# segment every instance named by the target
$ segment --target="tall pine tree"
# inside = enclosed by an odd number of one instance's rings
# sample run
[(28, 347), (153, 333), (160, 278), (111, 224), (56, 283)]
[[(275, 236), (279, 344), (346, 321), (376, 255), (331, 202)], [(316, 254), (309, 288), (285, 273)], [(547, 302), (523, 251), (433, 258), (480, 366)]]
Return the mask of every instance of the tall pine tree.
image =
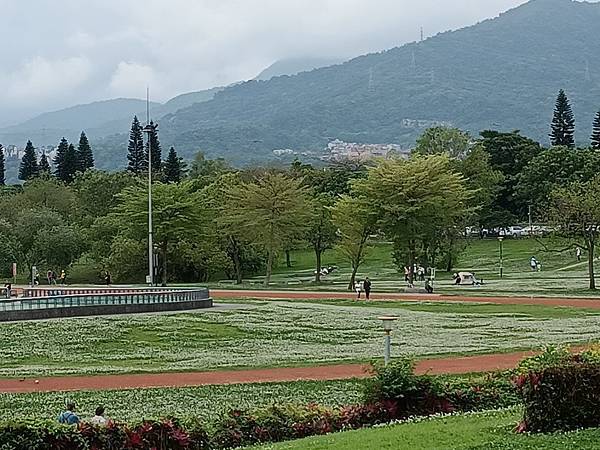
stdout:
[(561, 88), (556, 101), (554, 113), (551, 126), (551, 131), (550, 136), (552, 145), (557, 146), (565, 146), (571, 148), (575, 147), (574, 135), (575, 127), (575, 122), (573, 113), (569, 101), (565, 92)]
[(129, 139), (127, 160), (128, 158), (128, 165), (127, 170), (135, 174), (140, 174), (147, 168), (147, 162), (145, 159), (145, 153), (143, 141), (142, 128), (138, 119), (135, 115), (132, 124)]
[(42, 153), (42, 155), (40, 158), (39, 165), (39, 169), (40, 175), (46, 175), (50, 176), (51, 174), (51, 169), (49, 164), (48, 159), (45, 153)]
[(5, 184), (5, 160), (4, 149), (1, 143), (0, 145), (0, 185), (4, 186)]
[(77, 152), (73, 144), (69, 144), (68, 148), (63, 161), (63, 173), (64, 177), (63, 181), (67, 183), (73, 182), (75, 175), (78, 170), (78, 163)]
[(69, 144), (67, 140), (63, 137), (60, 142), (57, 148), (56, 153), (53, 160), (53, 164), (55, 169), (54, 173), (57, 178), (63, 181), (66, 181), (67, 175), (65, 168), (65, 157), (68, 150)]
[(185, 167), (186, 165), (182, 158), (178, 157), (174, 147), (171, 147), (169, 151), (168, 155), (163, 167), (163, 173), (164, 181), (170, 183), (175, 183), (179, 182), (183, 178), (185, 171)]
[(93, 153), (86, 134), (82, 130), (80, 137), (78, 146), (76, 154), (77, 154), (77, 170), (82, 173), (89, 169), (94, 168), (94, 162)]
[(26, 145), (25, 151), (20, 164), (19, 173), (19, 179), (25, 181), (35, 178), (39, 176), (39, 168), (35, 149), (31, 141), (28, 141)]
[[(158, 137), (158, 124), (154, 124), (154, 122), (150, 120), (150, 125), (151, 131), (149, 134), (149, 142), (151, 145), (151, 156), (152, 170), (153, 174), (158, 174), (161, 172), (162, 164), (162, 155), (161, 146)], [(145, 148), (145, 158), (146, 168), (147, 170), (148, 158), (148, 141)]]
[(593, 132), (591, 138), (591, 147), (597, 150), (600, 150), (600, 111), (599, 111), (596, 116), (593, 125)]

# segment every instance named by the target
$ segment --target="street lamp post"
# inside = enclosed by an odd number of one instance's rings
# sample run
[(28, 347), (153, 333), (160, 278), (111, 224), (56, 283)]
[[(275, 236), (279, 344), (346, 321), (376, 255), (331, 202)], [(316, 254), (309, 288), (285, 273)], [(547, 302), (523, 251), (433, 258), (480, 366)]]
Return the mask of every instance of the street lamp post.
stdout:
[(500, 260), (500, 277), (502, 280), (503, 276), (503, 241), (504, 237), (503, 236), (499, 236), (498, 238), (499, 242)]
[(154, 261), (153, 238), (152, 206), (152, 150), (151, 135), (154, 127), (150, 124), (149, 107), (149, 88), (147, 88), (147, 120), (146, 125), (142, 130), (147, 134), (148, 152), (148, 266), (148, 273), (146, 281), (151, 286), (153, 286), (154, 278)]
[(377, 318), (382, 321), (385, 335), (384, 340), (384, 364), (386, 367), (389, 363), (391, 354), (391, 332), (394, 321), (399, 318), (392, 316), (382, 316)]

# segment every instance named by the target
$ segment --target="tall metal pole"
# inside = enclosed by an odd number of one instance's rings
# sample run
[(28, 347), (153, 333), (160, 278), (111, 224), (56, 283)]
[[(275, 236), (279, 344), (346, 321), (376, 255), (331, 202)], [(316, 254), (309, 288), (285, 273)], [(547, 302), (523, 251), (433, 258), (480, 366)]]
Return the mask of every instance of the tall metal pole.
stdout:
[(532, 208), (531, 203), (529, 206), (528, 204), (528, 209), (529, 227), (529, 234), (530, 238), (533, 234), (532, 227)]
[(384, 343), (384, 364), (386, 367), (389, 363), (391, 354), (391, 337), (390, 335), (391, 331), (389, 330), (385, 330)]
[(149, 87), (147, 87), (147, 124), (146, 126), (148, 130), (148, 258), (149, 274), (148, 279), (150, 286), (153, 286), (154, 271), (153, 236), (152, 207), (152, 150), (150, 121), (149, 108)]
[(503, 276), (503, 241), (502, 237), (499, 238), (500, 250), (500, 277), (502, 280)]

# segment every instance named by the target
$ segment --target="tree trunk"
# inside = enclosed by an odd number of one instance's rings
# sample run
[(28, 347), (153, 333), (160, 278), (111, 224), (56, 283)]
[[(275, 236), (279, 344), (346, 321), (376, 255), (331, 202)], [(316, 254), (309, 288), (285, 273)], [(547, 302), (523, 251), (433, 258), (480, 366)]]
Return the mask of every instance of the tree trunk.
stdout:
[(291, 268), (292, 266), (291, 261), (290, 250), (288, 249), (285, 250), (286, 266), (287, 268)]
[(268, 249), (268, 257), (267, 262), (266, 273), (264, 283), (263, 283), (265, 287), (268, 287), (270, 283), (272, 271), (273, 262), (274, 256), (273, 252), (274, 253), (272, 249)]
[(415, 260), (414, 253), (415, 255), (414, 247), (412, 243), (410, 243), (409, 246), (409, 284), (412, 285), (414, 284), (414, 270)]
[(589, 285), (589, 290), (595, 290), (596, 288), (595, 282), (594, 263), (594, 247), (595, 243), (593, 238), (589, 238), (587, 243), (588, 249), (587, 247), (588, 255), (588, 263)]
[(348, 286), (348, 290), (351, 291), (355, 290), (354, 289), (354, 285), (356, 280), (356, 276), (358, 269), (358, 264), (353, 264), (353, 266), (350, 281)]
[(163, 243), (160, 248), (162, 260), (161, 275), (162, 281), (161, 279), (161, 284), (164, 288), (167, 284), (167, 243)]
[(243, 276), (242, 271), (240, 253), (240, 247), (235, 239), (236, 238), (230, 238), (230, 248), (231, 250), (230, 255), (233, 263), (235, 276), (236, 280), (235, 281), (236, 284), (242, 284), (243, 280)]
[(316, 264), (315, 283), (318, 284), (321, 282), (321, 271), (320, 273), (321, 266), (321, 262), (322, 250), (316, 247), (315, 248)]

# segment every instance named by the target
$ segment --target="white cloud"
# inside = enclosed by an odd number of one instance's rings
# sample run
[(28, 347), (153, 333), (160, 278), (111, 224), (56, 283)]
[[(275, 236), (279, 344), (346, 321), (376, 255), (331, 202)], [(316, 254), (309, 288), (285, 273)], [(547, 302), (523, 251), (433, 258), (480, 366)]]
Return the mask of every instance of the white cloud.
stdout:
[[(145, 91), (147, 86), (161, 88), (162, 84), (157, 81), (157, 76), (153, 68), (149, 66), (135, 62), (126, 62), (122, 61), (118, 65), (110, 80), (108, 88), (108, 92), (110, 96), (119, 97), (142, 97)], [(156, 95), (161, 96), (160, 90)]]
[(89, 79), (92, 71), (92, 65), (86, 57), (71, 57), (63, 59), (50, 60), (40, 56), (36, 56), (13, 71), (5, 73), (0, 76), (0, 99), (9, 104), (16, 102), (23, 104), (32, 104), (38, 102), (45, 102), (54, 100), (60, 97), (71, 97), (70, 92), (75, 91)]
[[(266, 66), (278, 59), (302, 56), (349, 57), (372, 51), (378, 51), (418, 39), (420, 26), (424, 27), (426, 35), (471, 24), (524, 2), (525, 0), (184, 0), (146, 0), (143, 4), (134, 0), (69, 0), (39, 1), (32, 10), (30, 3), (19, 0), (0, 0), (3, 22), (0, 32), (0, 40), (3, 44), (2, 65), (9, 74), (0, 75), (0, 95), (4, 108), (0, 116), (10, 109), (34, 104), (38, 111), (114, 96), (143, 97), (146, 85), (150, 83), (153, 99), (160, 100), (182, 93), (251, 78)], [(22, 30), (22, 17), (28, 17), (27, 33)]]

